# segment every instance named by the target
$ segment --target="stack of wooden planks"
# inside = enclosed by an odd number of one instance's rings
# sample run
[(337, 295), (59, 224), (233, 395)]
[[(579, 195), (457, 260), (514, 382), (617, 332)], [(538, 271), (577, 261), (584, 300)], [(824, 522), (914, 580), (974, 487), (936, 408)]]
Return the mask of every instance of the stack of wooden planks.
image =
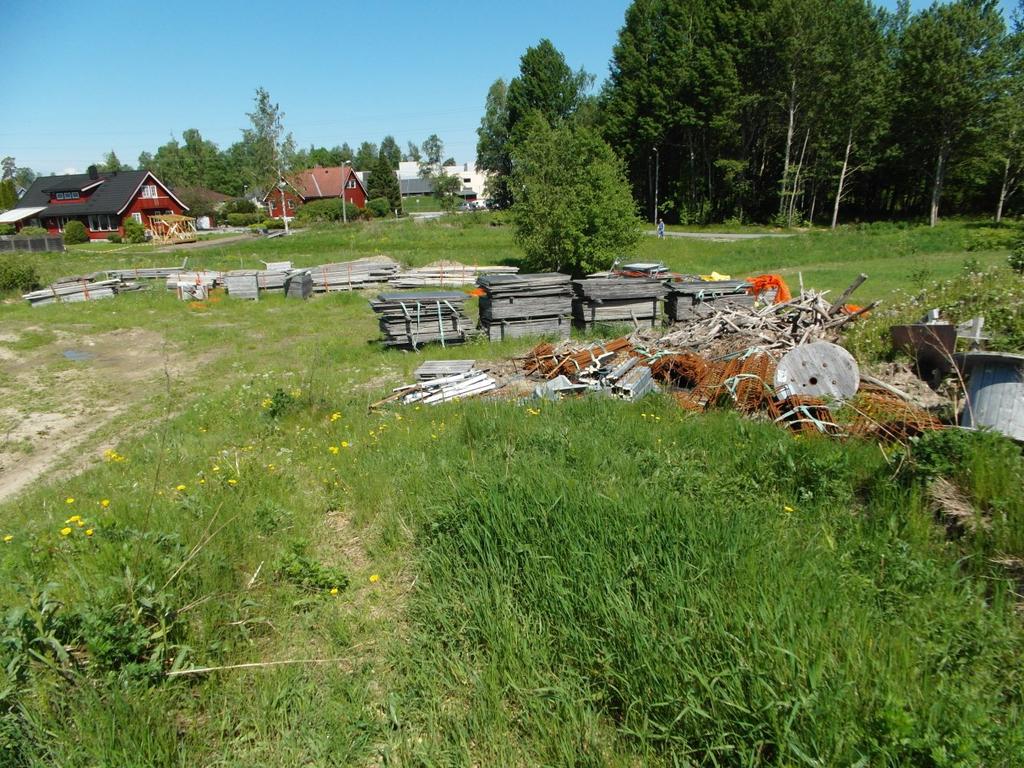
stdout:
[(330, 263), (310, 268), (313, 282), (313, 291), (320, 292), (349, 291), (385, 284), (399, 273), (400, 267), (398, 263), (387, 256), (380, 255), (346, 262)]
[(591, 328), (598, 323), (630, 322), (636, 327), (651, 328), (660, 322), (660, 303), (668, 291), (661, 280), (655, 279), (623, 277), (598, 277), (574, 281), (573, 285), (577, 295), (573, 302), (573, 315), (575, 323), (583, 329)]
[(266, 291), (278, 291), (285, 292), (286, 285), (293, 271), (284, 269), (265, 270), (234, 270), (225, 274), (223, 280), (229, 294), (234, 298), (258, 300), (260, 294)]
[(436, 360), (434, 361), (427, 361), (420, 365), (414, 372), (415, 381), (424, 381), (467, 373), (475, 367), (475, 360)]
[(668, 284), (669, 291), (665, 306), (669, 322), (683, 322), (707, 317), (713, 314), (716, 309), (727, 305), (731, 307), (754, 307), (754, 296), (748, 292), (749, 284), (743, 280), (724, 280), (718, 281), (675, 282)]
[(286, 298), (293, 298), (306, 299), (312, 294), (313, 286), (313, 279), (309, 269), (302, 269), (300, 270), (292, 270), (287, 276), (284, 289)]
[(467, 295), (457, 291), (437, 291), (433, 292), (395, 293), (380, 294), (370, 302), (373, 311), (377, 314), (385, 345), (407, 347), (414, 349), (425, 343), (439, 342), (444, 346), (465, 341), (473, 332), (473, 327), (463, 308)]
[(33, 307), (59, 303), (65, 303), (89, 301), (112, 298), (120, 292), (127, 290), (137, 290), (137, 285), (125, 283), (119, 279), (109, 279), (97, 281), (61, 282), (42, 289), (22, 295)]
[(504, 274), (516, 274), (519, 268), (510, 266), (469, 266), (456, 261), (442, 260), (423, 267), (408, 269), (388, 281), (390, 286), (397, 288), (414, 288), (426, 286), (457, 287), (475, 284), (478, 278), (483, 275)]
[(188, 258), (186, 257), (180, 266), (174, 267), (140, 267), (124, 269), (107, 270), (108, 277), (124, 280), (133, 279), (137, 280), (142, 279), (161, 279), (166, 280), (187, 272), (187, 266)]
[(480, 324), (491, 341), (535, 335), (549, 335), (568, 339), (573, 294), (569, 275), (558, 273), (538, 273), (536, 274), (488, 275), (480, 277), (476, 282), (486, 292), (480, 300)]

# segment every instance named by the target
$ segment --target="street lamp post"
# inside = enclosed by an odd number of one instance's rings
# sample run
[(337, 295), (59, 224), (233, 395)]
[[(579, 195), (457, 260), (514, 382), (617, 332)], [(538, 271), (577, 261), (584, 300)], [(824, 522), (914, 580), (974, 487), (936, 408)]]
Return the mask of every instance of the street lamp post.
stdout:
[(282, 214), (282, 218), (284, 222), (284, 230), (286, 235), (289, 234), (289, 230), (286, 206), (286, 199), (285, 194), (286, 182), (282, 179), (277, 183), (281, 192)]
[(658, 220), (658, 201), (659, 179), (660, 155), (658, 148), (654, 147), (653, 150), (655, 154), (655, 175), (654, 196), (654, 200), (653, 223), (656, 225)]

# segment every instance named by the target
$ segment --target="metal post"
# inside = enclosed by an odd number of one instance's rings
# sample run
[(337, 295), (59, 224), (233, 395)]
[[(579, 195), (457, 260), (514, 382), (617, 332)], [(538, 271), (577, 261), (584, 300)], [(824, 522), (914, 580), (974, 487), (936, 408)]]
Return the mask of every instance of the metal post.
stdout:
[(654, 199), (654, 208), (653, 223), (657, 226), (658, 218), (658, 201), (659, 179), (660, 155), (658, 148), (654, 147), (653, 150), (655, 153), (655, 176)]
[(341, 193), (342, 197), (343, 223), (347, 225), (347, 203), (345, 198), (347, 186), (347, 179), (344, 173), (345, 168), (349, 165), (349, 161), (342, 161), (341, 171), (342, 169), (342, 189)]

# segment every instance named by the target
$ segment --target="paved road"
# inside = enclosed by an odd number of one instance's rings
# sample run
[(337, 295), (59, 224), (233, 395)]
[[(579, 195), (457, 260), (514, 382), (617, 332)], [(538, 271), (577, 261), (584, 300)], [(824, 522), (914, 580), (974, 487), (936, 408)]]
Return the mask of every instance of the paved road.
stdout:
[[(766, 238), (791, 238), (796, 234), (785, 233), (737, 233), (715, 232), (680, 232), (666, 231), (664, 236), (672, 238), (684, 238), (720, 242), (730, 242)], [(657, 236), (656, 230), (645, 230), (646, 235)]]

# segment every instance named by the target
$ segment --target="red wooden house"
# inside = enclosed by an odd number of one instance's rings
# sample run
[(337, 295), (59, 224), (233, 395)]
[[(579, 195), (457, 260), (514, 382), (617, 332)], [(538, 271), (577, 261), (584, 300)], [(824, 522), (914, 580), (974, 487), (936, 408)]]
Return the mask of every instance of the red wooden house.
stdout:
[(271, 217), (280, 218), (285, 215), (291, 219), (302, 204), (316, 200), (344, 198), (346, 202), (360, 208), (365, 208), (367, 197), (366, 187), (349, 165), (339, 167), (316, 167), (287, 176), (283, 191), (279, 186), (272, 189), (264, 196), (263, 201)]
[(151, 216), (172, 214), (182, 215), (189, 209), (161, 181), (148, 171), (99, 172), (92, 166), (88, 173), (37, 178), (19, 201), (19, 208), (6, 212), (4, 216), (13, 223), (18, 230), (27, 225), (43, 226), (53, 234), (61, 233), (69, 220), (81, 221), (91, 239), (107, 239), (112, 233), (124, 234), (123, 226), (126, 219), (133, 218), (149, 230)]

